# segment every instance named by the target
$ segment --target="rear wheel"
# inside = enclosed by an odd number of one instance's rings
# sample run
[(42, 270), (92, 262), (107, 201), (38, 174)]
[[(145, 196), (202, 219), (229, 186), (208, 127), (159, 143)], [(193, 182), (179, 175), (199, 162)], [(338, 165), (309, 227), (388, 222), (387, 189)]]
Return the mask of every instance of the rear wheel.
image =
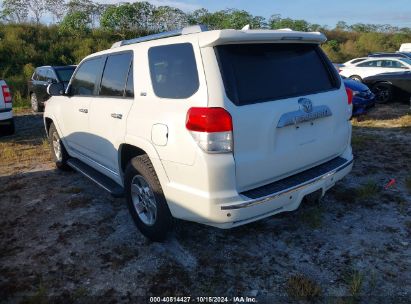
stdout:
[(356, 75), (353, 75), (349, 77), (350, 79), (360, 82), (362, 82), (362, 78), (360, 76)]
[(38, 102), (37, 95), (34, 93), (33, 93), (30, 95), (31, 107), (34, 113), (35, 112), (39, 112), (40, 110), (39, 104)]
[(125, 189), (128, 208), (136, 225), (143, 235), (153, 241), (160, 241), (164, 240), (172, 229), (172, 217), (159, 181), (152, 164), (147, 155), (142, 155), (133, 158), (126, 168), (125, 177)]
[(63, 142), (62, 142), (54, 124), (55, 123), (52, 123), (49, 130), (49, 142), (51, 147), (51, 151), (52, 157), (55, 163), (57, 168), (63, 170), (69, 170), (70, 168), (67, 163), (69, 156), (64, 146)]
[(386, 83), (378, 83), (374, 85), (373, 84), (372, 91), (375, 95), (376, 101), (378, 103), (386, 103), (391, 101), (392, 99), (392, 87), (390, 84)]

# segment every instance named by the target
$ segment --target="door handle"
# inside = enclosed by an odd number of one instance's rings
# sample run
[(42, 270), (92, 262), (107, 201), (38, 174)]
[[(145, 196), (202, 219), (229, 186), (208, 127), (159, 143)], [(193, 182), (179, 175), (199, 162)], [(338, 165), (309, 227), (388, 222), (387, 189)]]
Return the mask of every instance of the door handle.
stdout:
[(112, 112), (111, 117), (117, 119), (122, 119), (122, 114), (114, 113), (113, 114)]
[(88, 113), (88, 109), (79, 109), (79, 112), (84, 113), (88, 114), (86, 113)]

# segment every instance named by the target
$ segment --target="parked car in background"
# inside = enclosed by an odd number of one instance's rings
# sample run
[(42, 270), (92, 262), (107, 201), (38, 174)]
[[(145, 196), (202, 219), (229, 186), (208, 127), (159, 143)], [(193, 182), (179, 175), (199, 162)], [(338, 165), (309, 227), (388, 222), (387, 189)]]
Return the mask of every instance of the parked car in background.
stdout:
[(379, 52), (377, 53), (372, 53), (367, 56), (370, 57), (384, 57), (401, 58), (410, 58), (411, 60), (411, 52)]
[(361, 57), (359, 58), (355, 58), (350, 60), (346, 62), (339, 66), (350, 66), (357, 63), (361, 62), (369, 58), (367, 57)]
[(353, 98), (352, 102), (353, 106), (353, 116), (361, 115), (366, 113), (368, 109), (375, 106), (375, 95), (371, 91), (368, 86), (360, 82), (344, 77), (343, 78), (345, 87), (351, 89), (353, 93)]
[(411, 59), (405, 58), (389, 58), (391, 57), (377, 58), (370, 57), (365, 60), (355, 64), (347, 66), (340, 67), (339, 69), (341, 75), (354, 80), (358, 81), (362, 81), (363, 78), (383, 73), (392, 72), (400, 72), (406, 70), (411, 70)]
[(36, 69), (28, 83), (28, 93), (30, 98), (32, 110), (35, 112), (44, 111), (44, 102), (49, 99), (50, 96), (47, 93), (47, 86), (52, 83), (62, 83), (66, 87), (69, 82), (72, 75), (76, 67), (77, 66), (72, 65), (68, 66), (43, 66), (36, 68)]
[(51, 144), (52, 156), (58, 168), (71, 167), (84, 174), (115, 195), (125, 195), (130, 212), (137, 226), (144, 235), (153, 240), (163, 240), (171, 229), (173, 217), (223, 228), (235, 227), (279, 213), (297, 209), (304, 198), (311, 200), (318, 199), (339, 180), (349, 173), (352, 167), (351, 131), (352, 97), (351, 91), (345, 88), (340, 77), (320, 47), (326, 38), (323, 34), (280, 30), (220, 30), (208, 31), (202, 26), (192, 26), (180, 30), (115, 43), (111, 49), (90, 55), (79, 64), (65, 92), (60, 84), (50, 84), (48, 90), (53, 96), (47, 103), (44, 115), (45, 128)]
[(15, 129), (14, 125), (14, 121), (12, 111), (12, 97), (11, 92), (7, 84), (4, 80), (0, 79), (0, 135), (9, 135), (14, 134)]
[(409, 101), (411, 96), (411, 71), (404, 71), (406, 72), (385, 73), (364, 78), (363, 81), (372, 91), (376, 96), (376, 101), (380, 103), (386, 103), (393, 100), (394, 98), (397, 100), (404, 100)]
[(399, 51), (400, 52), (411, 52), (411, 43), (405, 43), (401, 44)]

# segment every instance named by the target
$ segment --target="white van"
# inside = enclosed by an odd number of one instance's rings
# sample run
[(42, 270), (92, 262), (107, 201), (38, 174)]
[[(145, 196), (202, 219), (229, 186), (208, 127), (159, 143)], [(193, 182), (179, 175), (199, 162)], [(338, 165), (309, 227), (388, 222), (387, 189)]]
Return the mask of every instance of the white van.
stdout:
[(352, 104), (339, 75), (319, 45), (326, 40), (324, 34), (277, 30), (221, 30), (207, 31), (201, 26), (193, 26), (182, 30), (118, 42), (110, 49), (86, 57), (78, 66), (65, 92), (62, 84), (51, 84), (47, 89), (53, 97), (46, 103), (44, 122), (51, 144), (53, 157), (58, 168), (73, 167), (113, 194), (126, 196), (129, 209), (137, 226), (144, 235), (153, 240), (162, 240), (170, 230), (173, 217), (223, 228), (234, 227), (264, 218), (280, 212), (296, 210), (305, 196), (320, 197), (351, 170), (353, 159), (351, 148), (351, 122)]

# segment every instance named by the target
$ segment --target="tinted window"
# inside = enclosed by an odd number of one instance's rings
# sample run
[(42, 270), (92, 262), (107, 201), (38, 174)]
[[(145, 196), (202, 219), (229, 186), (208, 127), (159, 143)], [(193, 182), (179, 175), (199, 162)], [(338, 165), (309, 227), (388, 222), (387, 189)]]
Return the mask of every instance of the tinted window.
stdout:
[(199, 82), (197, 68), (193, 49), (192, 45), (188, 43), (178, 44), (154, 47), (150, 48), (148, 52), (151, 78), (152, 83), (155, 94), (159, 97), (165, 98), (180, 99), (187, 98), (193, 95), (199, 88)]
[(401, 62), (390, 60), (386, 60), (383, 62), (383, 66), (387, 68), (398, 68), (403, 67), (405, 66), (400, 63)]
[(47, 80), (56, 80), (56, 76), (55, 75), (51, 69), (47, 69), (46, 76), (47, 76)]
[(317, 45), (305, 44), (243, 44), (239, 45), (224, 45), (215, 47), (227, 96), (237, 105), (243, 105), (315, 93), (329, 90), (341, 86), (335, 70)]
[(38, 69), (37, 73), (38, 75), (38, 80), (41, 81), (46, 81), (47, 79), (47, 70), (42, 68), (43, 69)]
[(71, 84), (70, 91), (71, 95), (94, 95), (94, 91), (97, 80), (97, 78), (101, 71), (102, 59), (100, 56), (100, 58), (90, 59), (82, 63), (75, 74)]
[(99, 95), (106, 96), (124, 96), (125, 87), (126, 87), (127, 76), (129, 71), (132, 54), (130, 53), (122, 53), (108, 56), (106, 62), (102, 79), (101, 87)]
[(56, 72), (60, 81), (65, 82), (69, 82), (73, 73), (75, 69), (74, 67), (70, 67), (72, 68), (56, 69)]
[(357, 65), (360, 67), (381, 67), (382, 65), (382, 61), (369, 61), (365, 62)]
[(126, 88), (126, 92), (125, 93), (126, 97), (134, 97), (134, 93), (133, 78), (133, 65), (132, 63), (129, 72)]

